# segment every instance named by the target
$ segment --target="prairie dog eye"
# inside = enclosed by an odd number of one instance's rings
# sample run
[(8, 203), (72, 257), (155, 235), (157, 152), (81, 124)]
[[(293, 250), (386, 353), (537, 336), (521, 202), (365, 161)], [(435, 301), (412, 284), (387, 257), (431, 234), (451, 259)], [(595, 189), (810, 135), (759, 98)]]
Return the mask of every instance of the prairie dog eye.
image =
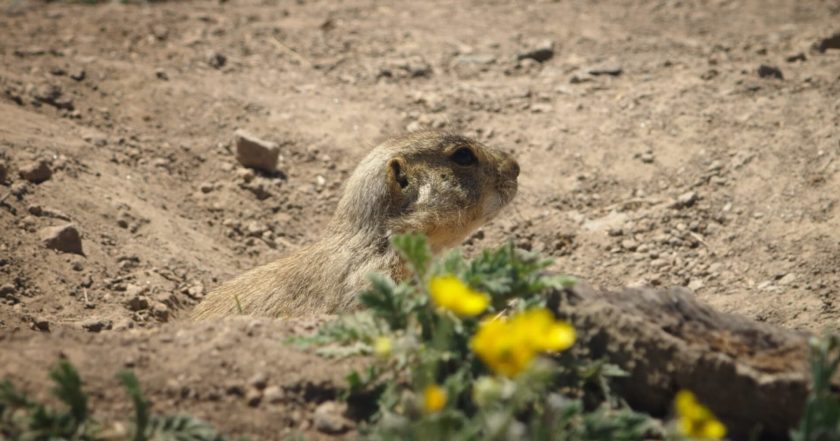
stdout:
[(476, 157), (472, 150), (466, 147), (461, 147), (454, 152), (450, 155), (450, 159), (457, 164), (463, 166), (468, 166), (476, 164), (478, 162), (478, 158)]

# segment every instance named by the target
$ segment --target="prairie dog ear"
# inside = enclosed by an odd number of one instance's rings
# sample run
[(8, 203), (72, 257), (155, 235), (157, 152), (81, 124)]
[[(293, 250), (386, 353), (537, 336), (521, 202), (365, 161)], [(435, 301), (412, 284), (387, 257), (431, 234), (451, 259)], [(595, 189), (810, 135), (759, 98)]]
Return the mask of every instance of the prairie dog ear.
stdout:
[(388, 162), (387, 167), (388, 182), (390, 190), (394, 193), (401, 193), (409, 184), (409, 183), (406, 171), (405, 160), (401, 157), (395, 157)]

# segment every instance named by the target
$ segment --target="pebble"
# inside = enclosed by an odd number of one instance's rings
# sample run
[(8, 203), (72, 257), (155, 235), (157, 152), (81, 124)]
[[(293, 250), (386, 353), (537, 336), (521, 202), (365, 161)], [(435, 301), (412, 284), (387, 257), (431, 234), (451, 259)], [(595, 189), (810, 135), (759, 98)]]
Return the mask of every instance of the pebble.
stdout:
[(124, 304), (130, 310), (135, 312), (147, 309), (149, 306), (149, 302), (147, 298), (141, 295), (137, 295), (129, 298)]
[(263, 398), (268, 402), (272, 404), (276, 404), (282, 401), (284, 397), (283, 391), (280, 387), (276, 386), (269, 386), (264, 390), (263, 394)]
[(84, 69), (80, 68), (75, 68), (70, 70), (70, 78), (76, 81), (83, 81), (86, 77), (86, 72)]
[(638, 247), (638, 243), (634, 240), (630, 239), (626, 239), (621, 241), (621, 247), (630, 251), (635, 251)]
[(346, 405), (343, 405), (334, 401), (328, 401), (319, 405), (315, 410), (313, 416), (313, 420), (314, 428), (322, 433), (331, 434), (340, 434), (346, 432), (351, 428), (351, 424), (347, 419), (343, 417), (344, 409)]
[(106, 319), (91, 319), (86, 321), (81, 324), (82, 328), (90, 332), (96, 333), (104, 330), (108, 330), (112, 329), (113, 325), (113, 321)]
[(80, 234), (75, 225), (71, 224), (44, 228), (39, 231), (39, 236), (42, 243), (46, 248), (56, 250), (62, 252), (84, 255), (82, 245)]
[(33, 329), (45, 332), (49, 332), (50, 330), (50, 326), (49, 322), (45, 319), (41, 318), (33, 318), (31, 324)]
[(209, 182), (202, 182), (199, 187), (199, 189), (201, 192), (206, 194), (212, 192), (214, 188), (213, 184)]
[(162, 302), (156, 301), (152, 303), (151, 307), (153, 315), (159, 320), (164, 322), (168, 320), (170, 314), (170, 310), (168, 306)]
[(788, 273), (779, 279), (778, 282), (779, 285), (790, 285), (794, 283), (796, 281), (797, 277), (795, 273)]
[(243, 166), (262, 170), (271, 173), (275, 173), (279, 155), (279, 148), (277, 144), (272, 142), (262, 140), (243, 130), (239, 130), (235, 132), (236, 158)]
[(10, 297), (14, 295), (16, 291), (16, 289), (14, 285), (10, 283), (0, 285), (0, 298), (5, 298)]
[(246, 403), (251, 407), (258, 407), (263, 397), (262, 392), (256, 389), (251, 389), (245, 394)]
[(785, 60), (790, 63), (801, 61), (803, 62), (807, 60), (807, 58), (804, 52), (797, 52), (799, 53), (789, 54), (789, 55), (785, 57)]
[(52, 172), (47, 161), (42, 159), (23, 165), (19, 171), (19, 176), (23, 179), (32, 183), (39, 184), (51, 178)]
[(262, 372), (257, 372), (248, 380), (248, 384), (254, 388), (261, 390), (266, 388), (268, 383), (268, 379), (266, 374)]
[(208, 54), (207, 58), (207, 62), (212, 68), (220, 69), (225, 66), (227, 60), (226, 56), (218, 52), (213, 51)]
[(541, 63), (550, 60), (554, 55), (554, 42), (550, 40), (544, 40), (530, 48), (517, 54), (517, 59), (520, 60), (531, 59)]
[(820, 52), (823, 53), (829, 49), (840, 49), (840, 31), (839, 31), (828, 37), (821, 40), (815, 44), (815, 48)]
[(609, 63), (605, 63), (594, 66), (587, 69), (587, 73), (594, 76), (608, 75), (609, 76), (620, 76), (623, 72), (623, 67), (617, 63), (611, 62)]
[(689, 191), (677, 197), (677, 199), (670, 204), (669, 207), (678, 209), (692, 206), (698, 199), (699, 197), (698, 193), (694, 191)]
[(757, 72), (759, 77), (764, 78), (769, 78), (784, 79), (783, 74), (780, 68), (774, 66), (762, 64), (758, 67)]

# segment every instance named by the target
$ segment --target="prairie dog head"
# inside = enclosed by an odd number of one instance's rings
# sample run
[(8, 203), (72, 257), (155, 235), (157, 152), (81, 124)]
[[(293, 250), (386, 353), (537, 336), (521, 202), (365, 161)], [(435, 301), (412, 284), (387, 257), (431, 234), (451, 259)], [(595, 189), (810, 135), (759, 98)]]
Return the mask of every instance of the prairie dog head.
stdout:
[(388, 235), (409, 232), (421, 232), (427, 235), (435, 252), (459, 243), (475, 229), (495, 216), (516, 194), (519, 165), (509, 154), (488, 147), (470, 138), (436, 131), (421, 131), (390, 139), (377, 147), (362, 161), (349, 180), (335, 217), (353, 217), (362, 223), (358, 227), (380, 225)]

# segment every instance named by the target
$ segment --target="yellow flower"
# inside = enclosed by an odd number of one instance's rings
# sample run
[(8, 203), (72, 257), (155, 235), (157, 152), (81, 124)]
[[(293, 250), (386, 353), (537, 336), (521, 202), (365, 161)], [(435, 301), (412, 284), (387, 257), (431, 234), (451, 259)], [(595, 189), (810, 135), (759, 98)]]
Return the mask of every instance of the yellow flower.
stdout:
[(567, 349), (572, 346), (576, 338), (576, 334), (574, 329), (568, 322), (555, 320), (551, 312), (543, 308), (536, 308), (521, 313), (514, 317), (511, 321), (512, 326), (520, 330), (530, 342), (535, 349), (543, 352), (560, 351)]
[(489, 297), (485, 294), (474, 290), (465, 284), (455, 276), (439, 276), (433, 278), (430, 282), (428, 287), (430, 295), (433, 301), (438, 307), (449, 310), (462, 317), (468, 317), (477, 315), (486, 309), (489, 303)]
[(376, 338), (373, 345), (374, 353), (378, 356), (382, 358), (386, 358), (390, 355), (393, 348), (393, 343), (390, 337), (379, 336), (381, 337)]
[(424, 395), (423, 404), (424, 410), (428, 413), (437, 413), (445, 406), (447, 399), (447, 394), (444, 389), (437, 385), (429, 385), (424, 390), (423, 397)]
[(682, 390), (677, 393), (674, 404), (678, 419), (678, 427), (681, 433), (688, 437), (710, 440), (718, 440), (724, 437), (726, 433), (726, 428), (713, 414), (707, 407), (699, 403), (692, 392), (686, 390)]
[(520, 333), (511, 326), (511, 322), (504, 319), (492, 319), (483, 322), (471, 340), (472, 349), (493, 371), (509, 377), (515, 376), (527, 367), (536, 355), (536, 352), (532, 346), (523, 342)]
[(537, 308), (517, 314), (509, 319), (493, 319), (482, 322), (478, 330), (471, 340), (472, 350), (495, 372), (510, 377), (514, 377), (527, 368), (539, 353), (563, 350), (569, 348), (575, 340), (575, 332), (571, 325), (562, 321), (557, 321), (549, 311), (543, 308)]

